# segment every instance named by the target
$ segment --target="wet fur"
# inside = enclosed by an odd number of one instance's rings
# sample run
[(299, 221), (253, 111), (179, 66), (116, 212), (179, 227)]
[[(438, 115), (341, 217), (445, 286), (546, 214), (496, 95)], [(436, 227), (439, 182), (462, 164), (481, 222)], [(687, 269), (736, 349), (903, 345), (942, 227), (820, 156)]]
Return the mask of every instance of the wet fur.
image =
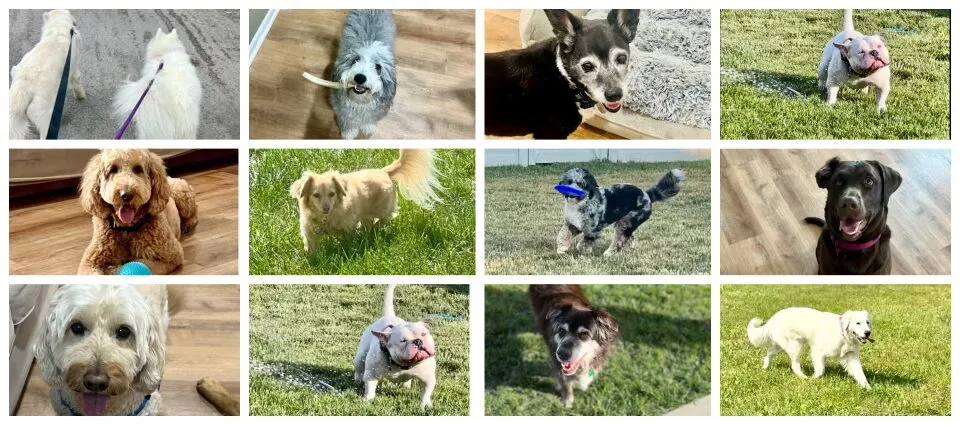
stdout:
[[(551, 366), (559, 380), (562, 400), (567, 408), (572, 407), (574, 399), (573, 386), (575, 382), (581, 390), (585, 391), (609, 360), (619, 331), (619, 325), (613, 316), (604, 310), (593, 307), (581, 290), (579, 285), (530, 285), (529, 293), (537, 326), (550, 352)], [(559, 357), (568, 350), (583, 359), (583, 363), (573, 375), (564, 375)], [(572, 338), (561, 338), (558, 334), (561, 329), (567, 329)], [(589, 336), (586, 340), (580, 339), (577, 335), (580, 328)]]
[(611, 256), (634, 243), (633, 235), (637, 228), (651, 217), (653, 203), (671, 198), (679, 193), (681, 183), (685, 177), (684, 171), (677, 169), (671, 170), (652, 188), (646, 191), (635, 186), (627, 184), (619, 184), (608, 187), (600, 187), (592, 174), (586, 169), (576, 168), (567, 171), (561, 178), (560, 185), (577, 187), (588, 193), (583, 199), (565, 196), (564, 221), (557, 237), (557, 253), (563, 255), (571, 252), (574, 248), (574, 239), (582, 233), (583, 238), (577, 248), (584, 253), (590, 253), (594, 244), (606, 227), (613, 225), (615, 229), (615, 236), (609, 248), (604, 252), (604, 256)]
[[(103, 150), (90, 159), (81, 178), (80, 203), (85, 212), (92, 216), (93, 237), (81, 260), (78, 274), (116, 274), (121, 266), (132, 261), (139, 261), (148, 266), (153, 274), (168, 274), (183, 265), (184, 259), (180, 236), (191, 233), (198, 223), (198, 209), (193, 188), (184, 180), (168, 177), (162, 159), (154, 153), (141, 149)], [(117, 217), (117, 210), (123, 203), (120, 199), (119, 190), (128, 190), (134, 193), (132, 203), (136, 208), (133, 224), (143, 223), (135, 230), (127, 230)], [(115, 165), (116, 171), (110, 172)]]

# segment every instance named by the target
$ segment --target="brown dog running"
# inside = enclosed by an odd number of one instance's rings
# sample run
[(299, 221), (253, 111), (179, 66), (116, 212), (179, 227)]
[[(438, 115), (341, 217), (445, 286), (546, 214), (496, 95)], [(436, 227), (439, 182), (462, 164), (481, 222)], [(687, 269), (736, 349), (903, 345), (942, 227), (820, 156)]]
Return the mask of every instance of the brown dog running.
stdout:
[(825, 208), (825, 218), (807, 217), (804, 221), (823, 227), (816, 252), (820, 275), (844, 274), (875, 275), (891, 273), (891, 250), (889, 244), (892, 233), (886, 223), (890, 195), (897, 190), (902, 181), (901, 175), (896, 171), (877, 161), (843, 161), (835, 157), (828, 161), (815, 175), (818, 187), (827, 189), (828, 193)]
[(577, 383), (582, 392), (586, 390), (609, 359), (618, 333), (618, 324), (611, 314), (601, 309), (594, 308), (582, 292), (579, 285), (530, 285), (529, 292), (538, 327), (551, 353), (552, 364), (560, 382), (562, 400), (567, 408), (572, 407), (574, 397), (572, 384)]

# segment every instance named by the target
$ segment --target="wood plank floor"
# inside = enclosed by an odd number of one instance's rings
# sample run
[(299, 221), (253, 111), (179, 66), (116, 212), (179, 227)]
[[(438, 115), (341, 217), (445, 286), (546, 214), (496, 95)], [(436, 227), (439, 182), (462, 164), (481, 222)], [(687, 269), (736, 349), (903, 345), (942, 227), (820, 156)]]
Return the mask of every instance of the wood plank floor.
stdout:
[[(162, 402), (161, 411), (162, 415), (219, 415), (216, 409), (202, 398), (195, 389), (196, 383), (203, 377), (211, 377), (221, 382), (227, 390), (235, 394), (240, 394), (241, 351), (240, 346), (240, 303), (241, 291), (239, 285), (183, 285), (187, 292), (187, 299), (182, 311), (171, 318), (168, 330), (167, 361), (161, 388)], [(16, 415), (22, 416), (55, 415), (49, 399), (49, 388), (43, 381), (38, 367), (33, 366)]]
[[(11, 210), (10, 215), (10, 273), (14, 275), (60, 274), (65, 275), (76, 274), (83, 253), (90, 241), (92, 229), (91, 217), (82, 210), (76, 197), (63, 200)], [(185, 264), (175, 274), (233, 275), (238, 273), (238, 166), (224, 168), (182, 176), (195, 188), (199, 210), (199, 223), (195, 232), (184, 239)]]
[(892, 274), (913, 275), (946, 275), (951, 273), (951, 158), (948, 150), (721, 150), (721, 274), (817, 274), (815, 249), (820, 229), (803, 222), (804, 216), (822, 217), (827, 192), (817, 187), (813, 174), (835, 155), (847, 160), (862, 159), (875, 159), (897, 170), (903, 176), (903, 184), (890, 198), (888, 224), (892, 230)]
[[(520, 28), (519, 19), (521, 10), (486, 10), (485, 15), (485, 53), (490, 53), (521, 48)], [(623, 140), (623, 137), (583, 123), (568, 139), (581, 140)], [(532, 134), (525, 137), (508, 137), (486, 136), (487, 139), (532, 139)]]
[[(397, 94), (390, 113), (379, 124), (374, 139), (473, 139), (475, 135), (476, 82), (475, 77), (475, 12), (471, 10), (395, 10), (394, 15), (397, 27), (396, 49), (398, 73)], [(305, 80), (301, 75), (305, 70), (328, 80), (331, 75), (346, 12), (342, 10), (281, 10), (250, 69), (250, 138), (255, 139), (339, 139), (339, 131), (329, 101), (330, 89), (319, 87)]]

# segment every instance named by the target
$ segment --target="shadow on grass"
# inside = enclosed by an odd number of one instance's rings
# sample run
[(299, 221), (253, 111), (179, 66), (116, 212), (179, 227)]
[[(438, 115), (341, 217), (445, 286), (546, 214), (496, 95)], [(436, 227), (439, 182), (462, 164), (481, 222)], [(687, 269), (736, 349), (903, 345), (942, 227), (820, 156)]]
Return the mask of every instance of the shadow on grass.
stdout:
[(340, 368), (293, 362), (281, 361), (262, 362), (252, 361), (250, 368), (251, 375), (258, 375), (272, 379), (292, 387), (306, 389), (318, 392), (331, 392), (340, 393), (353, 391), (356, 387), (353, 378), (353, 370)]
[[(557, 382), (549, 375), (552, 368), (549, 361), (539, 359), (527, 361), (524, 351), (525, 343), (520, 334), (531, 332), (539, 334), (536, 329), (527, 291), (504, 291), (494, 286), (487, 286), (485, 290), (486, 306), (486, 349), (485, 387), (489, 389), (500, 387), (522, 387), (553, 394), (557, 392)], [(678, 318), (659, 314), (614, 307), (607, 309), (617, 320), (620, 326), (620, 341), (638, 343), (666, 348), (682, 346), (710, 344), (710, 321)], [(540, 342), (535, 349), (546, 351), (545, 343)], [(624, 349), (622, 345), (616, 349)]]
[(314, 268), (322, 268), (331, 267), (334, 269), (325, 271), (336, 274), (340, 272), (340, 268), (350, 263), (350, 261), (364, 256), (368, 250), (383, 246), (392, 244), (396, 237), (395, 227), (381, 227), (370, 230), (361, 230), (340, 235), (332, 235), (323, 237), (319, 242), (316, 253), (308, 258), (309, 264)]

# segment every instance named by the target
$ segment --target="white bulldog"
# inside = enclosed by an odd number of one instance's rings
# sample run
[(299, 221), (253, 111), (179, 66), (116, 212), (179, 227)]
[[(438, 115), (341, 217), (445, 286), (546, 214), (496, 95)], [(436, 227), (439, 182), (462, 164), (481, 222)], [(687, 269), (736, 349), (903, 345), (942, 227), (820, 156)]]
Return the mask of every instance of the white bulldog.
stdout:
[(395, 315), (393, 303), (393, 296), (396, 285), (391, 284), (387, 286), (383, 309), (383, 317), (367, 327), (362, 336), (355, 359), (355, 380), (358, 386), (364, 386), (366, 401), (375, 399), (377, 385), (381, 379), (385, 378), (391, 381), (402, 382), (405, 388), (409, 388), (414, 378), (421, 380), (421, 408), (432, 407), (432, 394), (436, 384), (436, 346), (427, 322), (407, 322)]
[(833, 106), (837, 101), (837, 95), (841, 85), (846, 84), (867, 93), (872, 85), (877, 91), (877, 113), (886, 111), (886, 100), (891, 88), (890, 56), (882, 35), (865, 36), (854, 29), (852, 9), (845, 9), (843, 21), (843, 30), (825, 45), (818, 71), (818, 86), (820, 90), (826, 90), (827, 103)]

